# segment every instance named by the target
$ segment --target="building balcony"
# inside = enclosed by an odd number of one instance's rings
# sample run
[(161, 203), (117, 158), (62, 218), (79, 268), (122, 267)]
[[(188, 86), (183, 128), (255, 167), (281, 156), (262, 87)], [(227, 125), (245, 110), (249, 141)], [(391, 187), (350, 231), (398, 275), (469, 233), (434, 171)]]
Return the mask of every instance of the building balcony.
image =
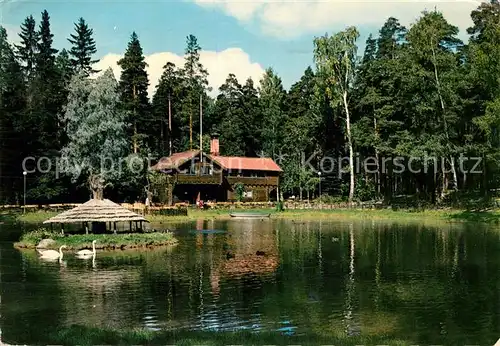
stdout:
[(226, 178), (228, 183), (231, 185), (238, 184), (236, 183), (241, 183), (245, 185), (254, 186), (277, 186), (278, 184), (278, 177), (276, 176), (264, 177), (245, 177), (227, 176)]
[(218, 185), (222, 183), (222, 177), (221, 173), (211, 174), (213, 175), (205, 174), (207, 175), (187, 174), (177, 174), (175, 180), (177, 184), (209, 184)]

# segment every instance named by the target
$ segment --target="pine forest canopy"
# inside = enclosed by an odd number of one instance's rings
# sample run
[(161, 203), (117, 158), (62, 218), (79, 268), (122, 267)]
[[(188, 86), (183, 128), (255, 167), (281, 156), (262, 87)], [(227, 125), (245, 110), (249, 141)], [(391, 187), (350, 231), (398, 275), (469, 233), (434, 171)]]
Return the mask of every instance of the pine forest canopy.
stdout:
[[(5, 28), (0, 28), (0, 203), (20, 203), (23, 191), (23, 168), (29, 169), (27, 202), (35, 203), (87, 201), (91, 190), (97, 196), (127, 202), (145, 199), (152, 178), (148, 172), (148, 158), (158, 159), (171, 153), (200, 148), (200, 111), (203, 115), (203, 144), (209, 146), (210, 133), (218, 133), (223, 144), (221, 156), (272, 156), (283, 169), (280, 190), (284, 195), (317, 196), (320, 177), (322, 194), (353, 200), (383, 199), (390, 201), (399, 195), (411, 195), (430, 202), (467, 194), (486, 196), (499, 187), (500, 135), (500, 41), (499, 2), (482, 3), (471, 15), (473, 26), (467, 30), (468, 42), (459, 40), (459, 30), (438, 11), (425, 12), (408, 29), (391, 16), (378, 31), (368, 37), (364, 52), (358, 52), (359, 31), (354, 27), (314, 38), (314, 66), (306, 68), (301, 78), (286, 91), (275, 69), (268, 67), (260, 81), (238, 81), (234, 74), (229, 75), (215, 98), (209, 97), (208, 72), (200, 60), (201, 46), (194, 35), (186, 36), (185, 64), (179, 66), (167, 61), (153, 97), (149, 100), (147, 67), (139, 36), (134, 31), (119, 63), (122, 70), (120, 80), (115, 80), (112, 71), (95, 71), (97, 48), (93, 30), (84, 18), (77, 19), (67, 39), (69, 47), (54, 47), (49, 13), (44, 10), (38, 20), (30, 14), (21, 24), (18, 44), (10, 45)], [(102, 171), (102, 156), (121, 162), (126, 169)], [(34, 172), (37, 160), (22, 162), (29, 158), (45, 158)], [(369, 160), (369, 166), (358, 165)]]

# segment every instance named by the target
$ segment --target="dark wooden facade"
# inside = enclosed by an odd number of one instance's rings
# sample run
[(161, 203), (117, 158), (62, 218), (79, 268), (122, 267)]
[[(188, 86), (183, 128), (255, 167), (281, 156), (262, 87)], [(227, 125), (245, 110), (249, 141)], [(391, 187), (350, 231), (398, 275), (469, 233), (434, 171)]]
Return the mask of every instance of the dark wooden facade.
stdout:
[[(165, 183), (158, 187), (161, 203), (172, 204), (176, 202), (183, 202), (194, 203), (198, 200), (219, 202), (236, 201), (237, 197), (235, 186), (239, 183), (243, 184), (245, 191), (243, 201), (250, 201), (257, 202), (272, 201), (277, 199), (278, 189), (281, 170), (271, 159), (222, 157), (204, 154), (200, 157), (199, 151), (174, 154), (172, 157), (163, 159), (151, 169), (159, 171), (166, 175)], [(267, 170), (268, 166), (273, 168)]]

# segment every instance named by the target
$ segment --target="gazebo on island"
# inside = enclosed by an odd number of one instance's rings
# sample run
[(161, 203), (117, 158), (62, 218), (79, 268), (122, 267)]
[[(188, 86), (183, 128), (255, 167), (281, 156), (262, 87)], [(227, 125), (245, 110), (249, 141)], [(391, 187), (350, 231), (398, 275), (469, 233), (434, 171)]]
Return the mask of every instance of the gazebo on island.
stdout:
[(87, 235), (89, 230), (88, 224), (91, 223), (93, 232), (106, 232), (107, 229), (112, 230), (116, 234), (117, 228), (116, 226), (118, 222), (129, 222), (130, 227), (130, 231), (140, 229), (142, 229), (142, 222), (150, 222), (142, 216), (131, 211), (122, 206), (107, 199), (92, 199), (70, 210), (65, 211), (43, 222), (45, 224), (52, 224), (57, 223), (61, 224), (61, 232), (64, 233), (63, 224), (69, 223), (72, 224), (81, 223), (84, 227)]

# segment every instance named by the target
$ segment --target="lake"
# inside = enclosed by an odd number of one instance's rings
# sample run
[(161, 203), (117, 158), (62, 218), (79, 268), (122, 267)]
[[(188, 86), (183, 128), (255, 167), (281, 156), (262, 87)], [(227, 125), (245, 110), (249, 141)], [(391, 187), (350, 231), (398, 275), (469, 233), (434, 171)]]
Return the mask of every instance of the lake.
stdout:
[[(5, 224), (0, 226), (1, 333), (3, 341), (12, 344), (50, 343), (50, 333), (75, 324), (120, 329), (142, 328), (154, 330), (221, 331), (247, 330), (264, 331), (289, 335), (380, 336), (416, 344), (493, 345), (500, 336), (500, 226), (443, 223), (426, 225), (368, 221), (298, 221), (269, 219), (265, 220), (218, 220), (168, 224), (180, 242), (174, 248), (137, 252), (98, 252), (96, 260), (79, 260), (67, 252), (62, 263), (42, 262), (33, 251), (18, 251), (11, 246), (20, 234), (20, 226)], [(152, 225), (158, 229), (166, 225)]]

